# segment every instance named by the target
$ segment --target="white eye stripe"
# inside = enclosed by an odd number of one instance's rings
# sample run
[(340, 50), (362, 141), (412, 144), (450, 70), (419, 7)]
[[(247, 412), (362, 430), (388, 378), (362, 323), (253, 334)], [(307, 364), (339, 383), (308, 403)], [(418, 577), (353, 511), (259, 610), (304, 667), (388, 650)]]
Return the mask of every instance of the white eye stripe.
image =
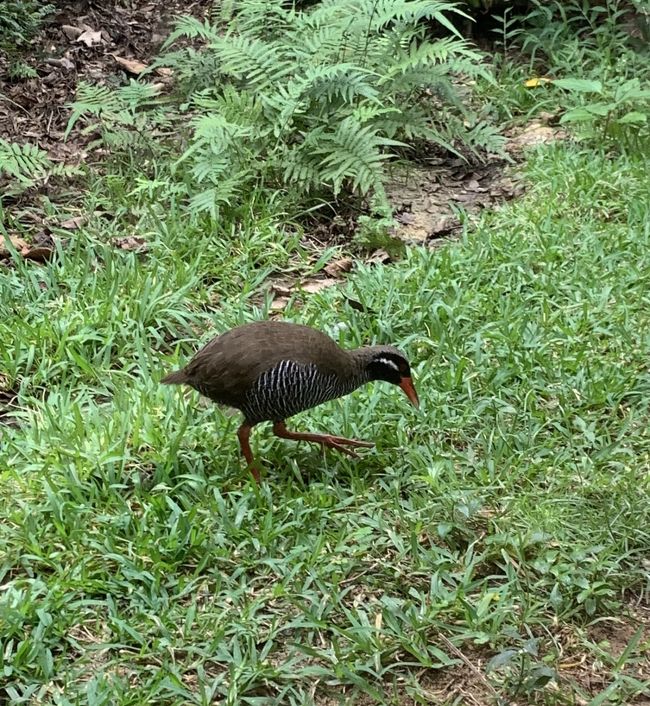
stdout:
[(399, 372), (399, 368), (397, 364), (393, 361), (389, 359), (380, 357), (377, 360), (378, 363), (381, 363), (393, 369), (398, 372)]

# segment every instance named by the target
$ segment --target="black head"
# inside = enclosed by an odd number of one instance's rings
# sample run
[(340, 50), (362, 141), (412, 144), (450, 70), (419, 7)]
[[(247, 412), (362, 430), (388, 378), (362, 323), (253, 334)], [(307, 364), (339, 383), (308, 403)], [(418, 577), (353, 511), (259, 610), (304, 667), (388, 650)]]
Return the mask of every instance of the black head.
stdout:
[(414, 406), (418, 407), (419, 401), (412, 380), (410, 365), (402, 353), (393, 347), (376, 347), (371, 350), (371, 355), (366, 367), (370, 380), (383, 380), (401, 387)]

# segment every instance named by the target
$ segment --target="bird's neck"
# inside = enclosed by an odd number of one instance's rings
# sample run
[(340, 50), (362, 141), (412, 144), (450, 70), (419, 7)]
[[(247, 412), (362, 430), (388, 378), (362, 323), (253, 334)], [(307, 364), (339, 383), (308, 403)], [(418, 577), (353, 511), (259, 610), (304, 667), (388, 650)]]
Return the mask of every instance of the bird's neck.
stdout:
[(357, 387), (370, 381), (370, 375), (368, 371), (368, 365), (374, 354), (374, 347), (370, 346), (366, 346), (348, 351), (350, 363), (348, 366), (347, 376), (355, 381)]

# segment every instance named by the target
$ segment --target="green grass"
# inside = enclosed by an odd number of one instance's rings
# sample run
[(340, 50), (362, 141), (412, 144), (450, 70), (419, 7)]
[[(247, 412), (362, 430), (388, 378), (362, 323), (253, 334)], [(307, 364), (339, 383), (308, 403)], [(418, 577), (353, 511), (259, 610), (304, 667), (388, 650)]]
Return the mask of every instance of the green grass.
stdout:
[[(268, 277), (308, 276), (335, 252), (315, 256), (281, 210), (291, 199), (259, 189), (228, 209), (219, 222), (191, 212), (169, 168), (173, 145), (155, 145), (146, 158), (117, 148), (84, 193), (71, 193), (68, 205), (93, 217), (77, 232), (62, 231), (56, 258), (46, 267), (19, 260), (0, 270), (0, 387), (18, 392), (13, 423), (0, 428), (0, 703), (121, 705), (204, 704), (271, 706), (524, 704), (610, 706), (640, 703), (650, 688), (649, 578), (650, 534), (650, 171), (645, 126), (629, 136), (605, 135), (596, 116), (592, 135), (533, 153), (526, 169), (528, 195), (470, 223), (462, 239), (434, 251), (412, 248), (401, 261), (388, 266), (357, 266), (342, 287), (295, 297), (285, 317), (322, 328), (348, 347), (375, 341), (403, 346), (413, 363), (422, 409), (414, 411), (399, 390), (380, 383), (290, 420), (291, 427), (373, 439), (377, 445), (357, 461), (272, 437), (268, 425), (257, 428), (252, 441), (265, 466), (263, 485), (256, 488), (242, 464), (235, 436), (239, 417), (158, 383), (163, 374), (187, 360), (202, 342), (238, 323), (268, 316)], [(631, 49), (613, 21), (618, 2), (583, 18), (580, 3), (542, 3), (523, 34), (509, 24), (501, 40), (532, 54), (528, 66), (496, 59), (497, 85), (478, 82), (475, 94), (511, 124), (580, 105), (583, 99), (548, 84), (531, 92), (522, 82), (533, 75), (601, 79), (609, 86), (647, 74), (647, 60)], [(138, 255), (115, 248), (112, 237), (144, 237), (148, 252)], [(21, 233), (17, 208), (0, 215), (0, 232)], [(49, 205), (48, 223), (65, 218)]]
[[(464, 703), (433, 696), (449, 674), (466, 673), (488, 697), (551, 704), (625, 704), (650, 686), (647, 633), (632, 638), (622, 663), (591, 639), (591, 626), (605, 618), (626, 616), (630, 597), (648, 596), (646, 557), (650, 553), (649, 422), (650, 378), (650, 179), (646, 156), (615, 156), (562, 144), (533, 155), (527, 171), (528, 196), (488, 214), (458, 242), (433, 252), (415, 248), (395, 266), (358, 267), (345, 287), (313, 296), (286, 316), (336, 334), (346, 346), (372, 341), (401, 344), (411, 357), (423, 407), (414, 412), (399, 391), (379, 383), (291, 420), (294, 427), (376, 439), (377, 447), (358, 461), (272, 438), (267, 427), (256, 430), (253, 443), (267, 465), (262, 488), (254, 487), (237, 454), (236, 418), (157, 383), (163, 373), (188, 358), (200, 342), (234, 324), (266, 315), (253, 305), (265, 278), (274, 270), (309, 267), (297, 240), (282, 234), (272, 216), (243, 216), (237, 233), (170, 208), (162, 221), (143, 211), (90, 222), (46, 268), (23, 263), (1, 272), (0, 369), (19, 390), (17, 426), (3, 426), (0, 453), (0, 690), (11, 703), (92, 704), (357, 704)], [(571, 649), (591, 663), (601, 659), (602, 687), (589, 688), (563, 669)], [(151, 248), (143, 257), (113, 249), (107, 240), (117, 234), (143, 234)], [(463, 652), (483, 676), (468, 670), (449, 643)], [(564, 678), (559, 689), (541, 687), (556, 671)], [(350, 309), (345, 295), (361, 301), (372, 314)], [(485, 660), (497, 655), (504, 665), (486, 673)]]

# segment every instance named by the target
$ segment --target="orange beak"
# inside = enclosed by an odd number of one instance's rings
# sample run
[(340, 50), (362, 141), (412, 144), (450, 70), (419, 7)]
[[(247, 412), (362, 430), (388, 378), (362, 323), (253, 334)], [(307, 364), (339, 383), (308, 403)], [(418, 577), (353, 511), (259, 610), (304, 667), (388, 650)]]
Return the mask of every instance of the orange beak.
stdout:
[(411, 377), (403, 377), (399, 385), (415, 408), (419, 408), (419, 400)]

